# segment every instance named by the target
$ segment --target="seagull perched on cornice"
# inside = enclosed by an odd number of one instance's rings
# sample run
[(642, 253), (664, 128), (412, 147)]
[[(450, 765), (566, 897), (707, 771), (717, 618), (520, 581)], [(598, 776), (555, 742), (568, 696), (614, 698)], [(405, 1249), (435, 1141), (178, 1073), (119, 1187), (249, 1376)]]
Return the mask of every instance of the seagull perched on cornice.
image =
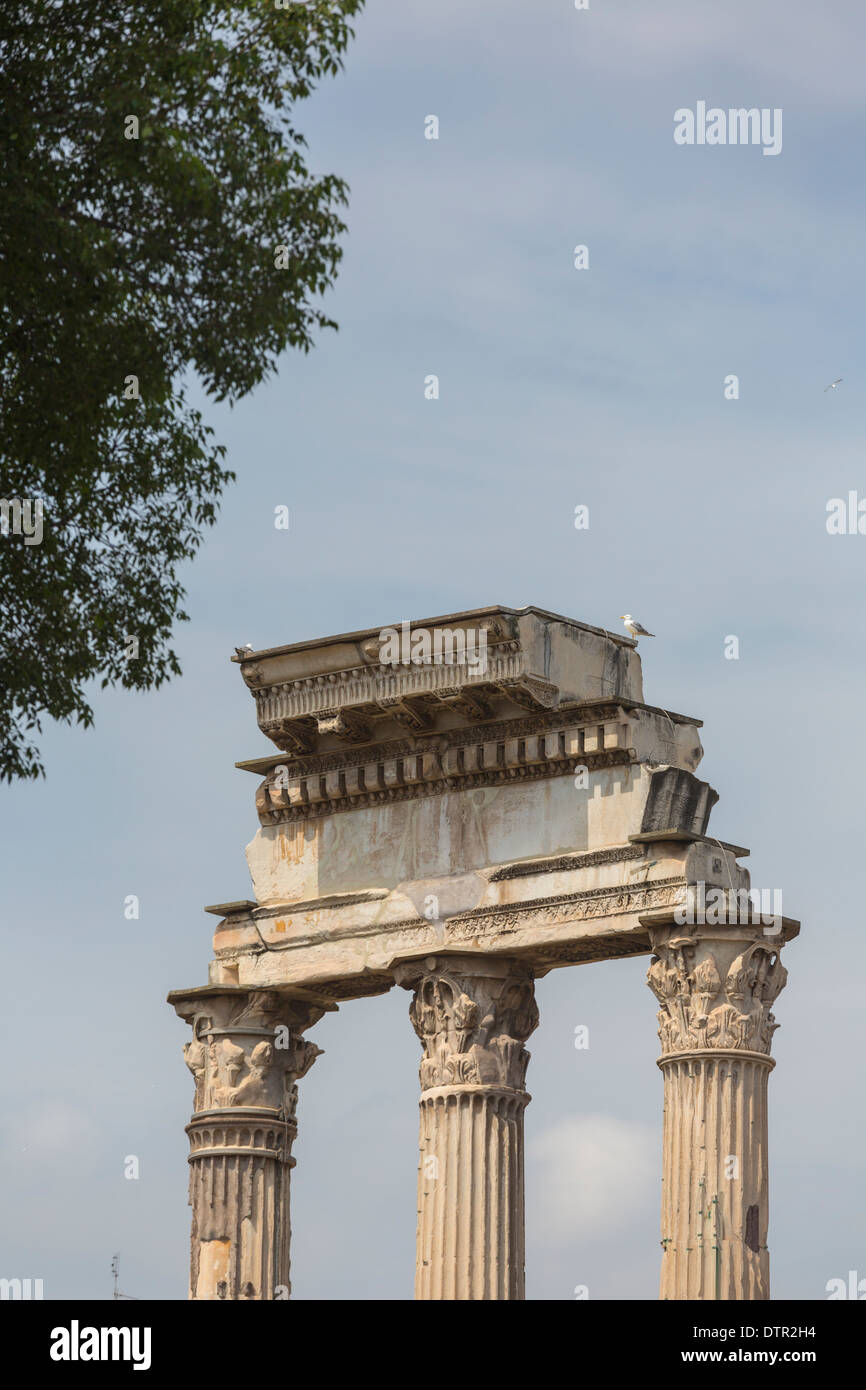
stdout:
[(627, 630), (636, 641), (639, 636), (653, 637), (655, 635), (649, 632), (636, 620), (629, 614), (619, 615)]
[(235, 650), (237, 656), (243, 659), (251, 654), (254, 650), (251, 644), (247, 643), (244, 647), (236, 647)]
[(824, 388), (824, 393), (832, 389), (836, 389), (839, 383), (843, 382), (843, 378), (839, 378)]

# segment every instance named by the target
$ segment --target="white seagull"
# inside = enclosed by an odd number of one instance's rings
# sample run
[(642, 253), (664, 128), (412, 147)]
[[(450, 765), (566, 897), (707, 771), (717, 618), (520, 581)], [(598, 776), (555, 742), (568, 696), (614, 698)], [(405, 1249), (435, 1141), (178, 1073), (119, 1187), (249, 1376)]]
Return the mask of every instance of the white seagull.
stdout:
[(652, 637), (655, 635), (649, 632), (636, 620), (629, 614), (619, 615), (627, 630), (636, 642), (638, 637), (643, 636)]
[(836, 389), (839, 383), (843, 382), (843, 378), (839, 378), (824, 388), (824, 393), (832, 389)]

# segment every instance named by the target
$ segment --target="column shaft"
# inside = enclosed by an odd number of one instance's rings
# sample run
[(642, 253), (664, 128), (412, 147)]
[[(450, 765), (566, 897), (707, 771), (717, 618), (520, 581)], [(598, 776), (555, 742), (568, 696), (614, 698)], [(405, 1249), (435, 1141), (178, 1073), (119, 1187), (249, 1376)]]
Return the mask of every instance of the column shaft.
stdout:
[(420, 1154), (418, 1196), (418, 1254), (415, 1291), (416, 1299), (486, 1300), (524, 1298), (524, 1232), (523, 1113), (528, 1097), (519, 1093), (444, 1087), (425, 1092), (420, 1102)]
[(662, 1267), (660, 1293), (661, 1299), (765, 1299), (769, 1297), (767, 1138), (767, 1080), (772, 1063), (767, 1057), (695, 1056), (675, 1057), (663, 1063), (665, 1097), (662, 1202)]
[(194, 1299), (275, 1299), (289, 1294), (290, 1206), (290, 1171), (295, 1162), (289, 1153), (295, 1130), (266, 1111), (255, 1117), (239, 1110), (196, 1115), (186, 1129), (191, 1141), (189, 1199), (192, 1213), (190, 1297)]

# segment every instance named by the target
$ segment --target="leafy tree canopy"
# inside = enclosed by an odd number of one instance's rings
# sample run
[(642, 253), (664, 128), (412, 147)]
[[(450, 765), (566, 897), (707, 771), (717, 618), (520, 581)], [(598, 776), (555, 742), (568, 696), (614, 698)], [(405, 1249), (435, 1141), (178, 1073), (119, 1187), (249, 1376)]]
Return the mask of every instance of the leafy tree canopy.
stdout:
[(336, 279), (347, 187), (337, 176), (313, 177), (305, 164), (305, 140), (293, 124), (293, 108), (323, 77), (338, 73), (361, 0), (46, 0), (3, 0), (0, 4), (0, 500), (0, 661), (0, 777), (33, 777), (44, 771), (33, 739), (42, 715), (89, 725), (93, 718), (84, 687), (93, 678), (134, 689), (157, 687), (180, 667), (170, 644), (173, 623), (186, 618), (178, 569), (197, 549), (232, 473), (223, 466), (224, 450), (184, 395), (182, 377), (192, 367), (214, 399), (236, 401), (266, 378), (287, 346), (309, 351), (317, 330), (335, 326), (316, 303)]

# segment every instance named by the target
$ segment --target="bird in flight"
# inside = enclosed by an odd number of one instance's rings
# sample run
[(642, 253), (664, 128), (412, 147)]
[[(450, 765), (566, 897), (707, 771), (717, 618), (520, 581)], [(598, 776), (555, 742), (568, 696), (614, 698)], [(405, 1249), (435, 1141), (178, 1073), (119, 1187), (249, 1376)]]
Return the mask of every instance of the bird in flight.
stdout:
[(843, 382), (843, 378), (839, 378), (824, 388), (824, 393), (832, 389), (836, 389), (839, 383)]
[(633, 619), (630, 614), (619, 615), (627, 630), (636, 641), (639, 636), (655, 637), (655, 635), (647, 631), (637, 620)]

